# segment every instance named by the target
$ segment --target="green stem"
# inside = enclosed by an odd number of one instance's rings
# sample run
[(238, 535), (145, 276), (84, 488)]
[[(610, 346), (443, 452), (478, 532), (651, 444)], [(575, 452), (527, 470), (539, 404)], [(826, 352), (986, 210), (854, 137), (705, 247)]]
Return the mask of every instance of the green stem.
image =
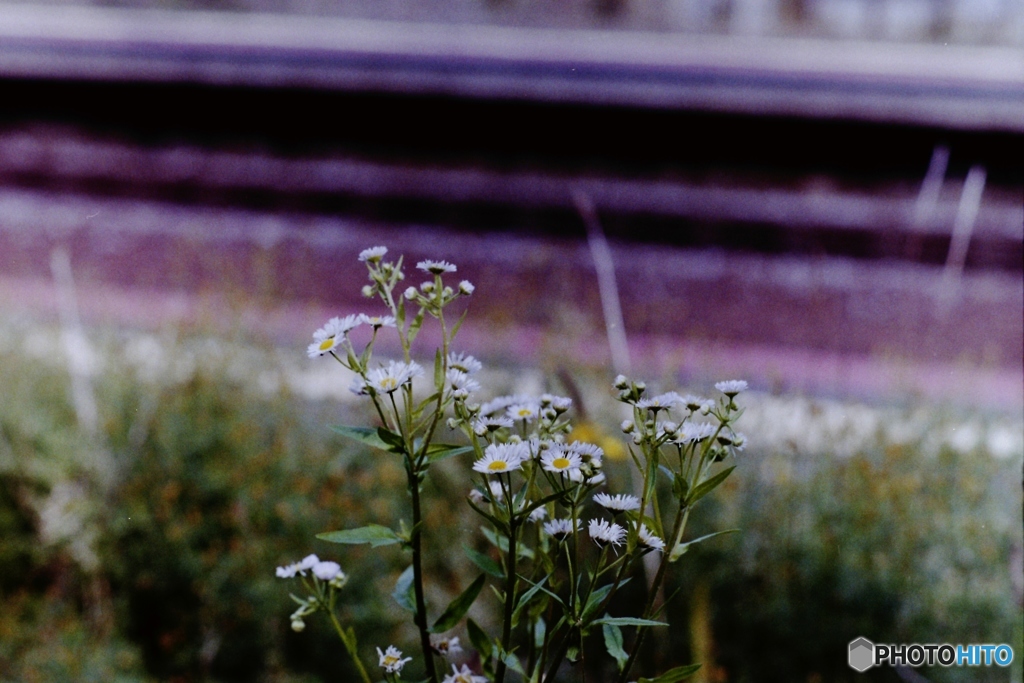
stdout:
[[(642, 618), (649, 619), (652, 613), (654, 604), (669, 563), (669, 557), (679, 541), (674, 541), (670, 546), (665, 548), (656, 574), (649, 591)], [(636, 637), (629, 657), (619, 677), (619, 683), (625, 683), (632, 667), (635, 663), (646, 636), (647, 629), (641, 625), (637, 630)], [(689, 507), (680, 505), (673, 525), (672, 538), (680, 538), (689, 515)]]
[(515, 607), (515, 596), (517, 581), (516, 565), (517, 561), (517, 540), (519, 524), (514, 514), (510, 520), (510, 530), (508, 558), (506, 564), (506, 582), (504, 606), (504, 613), (501, 642), (501, 651), (495, 675), (495, 683), (503, 683), (507, 668), (506, 658), (511, 644), (512, 626), (512, 618)]
[(368, 674), (358, 656), (356, 649), (356, 643), (351, 640), (345, 632), (334, 613), (333, 609), (329, 609), (328, 612), (333, 625), (355, 665), (364, 683), (372, 683)]
[(412, 560), (416, 609), (414, 621), (419, 631), (421, 644), (427, 676), (430, 683), (437, 683), (437, 676), (433, 657), (427, 620), (422, 567), (421, 532), (422, 516), (420, 498), (419, 476), (411, 461), (411, 455), (408, 470), (409, 486), (412, 499), (412, 529), (410, 539), (410, 544), (412, 552)]

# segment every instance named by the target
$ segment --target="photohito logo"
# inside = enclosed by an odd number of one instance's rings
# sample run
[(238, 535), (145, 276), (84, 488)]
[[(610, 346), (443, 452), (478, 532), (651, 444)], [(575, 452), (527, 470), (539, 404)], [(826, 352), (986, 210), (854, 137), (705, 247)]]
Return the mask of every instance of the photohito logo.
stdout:
[(1012, 663), (1014, 656), (1012, 648), (1006, 644), (972, 644), (968, 645), (936, 644), (875, 644), (863, 637), (859, 637), (848, 644), (848, 662), (850, 667), (859, 672), (863, 672), (874, 666), (886, 665), (916, 667), (924, 665), (959, 666), (996, 666), (1007, 667)]

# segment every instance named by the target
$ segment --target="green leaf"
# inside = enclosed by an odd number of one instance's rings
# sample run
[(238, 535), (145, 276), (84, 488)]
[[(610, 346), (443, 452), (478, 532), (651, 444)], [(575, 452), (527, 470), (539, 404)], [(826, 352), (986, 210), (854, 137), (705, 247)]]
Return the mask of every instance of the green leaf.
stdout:
[(378, 427), (377, 433), (382, 442), (388, 445), (388, 451), (401, 454), (405, 453), (405, 443), (401, 436), (382, 427)]
[[(507, 554), (509, 549), (508, 536), (495, 534), (493, 530), (486, 527), (480, 527), (483, 534), (490, 542), (502, 552)], [(519, 558), (533, 559), (535, 555), (533, 550), (523, 544), (517, 544), (517, 554)]]
[(693, 664), (685, 666), (677, 667), (655, 678), (642, 678), (638, 679), (637, 683), (677, 683), (691, 676), (701, 668), (701, 664)]
[(352, 427), (341, 425), (334, 425), (331, 429), (347, 437), (378, 449), (390, 452), (394, 452), (380, 437), (377, 432), (377, 429), (361, 427)]
[(402, 538), (390, 528), (374, 524), (354, 529), (328, 532), (317, 534), (316, 538), (330, 542), (342, 544), (362, 544), (367, 543), (374, 547), (390, 545), (402, 542)]
[(686, 500), (689, 489), (688, 481), (680, 474), (675, 474), (673, 482), (673, 492), (678, 500), (682, 501)]
[[(582, 614), (582, 621), (586, 623), (610, 592), (615, 584), (607, 584), (599, 588), (593, 590)], [(619, 585), (624, 585), (624, 581)]]
[(435, 352), (434, 373), (434, 386), (440, 390), (443, 387), (445, 379), (444, 366), (444, 361), (441, 349), (439, 348)]
[(423, 323), (425, 315), (425, 307), (420, 307), (418, 312), (411, 323), (409, 327), (407, 340), (410, 346), (415, 339)]
[(430, 462), (435, 462), (466, 453), (474, 450), (472, 446), (464, 446), (449, 444), (431, 444), (427, 449), (427, 457)]
[[(517, 624), (521, 610), (528, 605), (530, 601), (543, 587), (549, 576), (545, 576), (541, 581), (533, 584), (529, 589), (519, 596), (517, 603), (512, 615), (513, 625)], [(525, 582), (530, 583), (527, 579), (520, 577)]]
[(687, 499), (687, 505), (692, 505), (711, 491), (724, 481), (732, 472), (735, 468), (734, 465), (719, 472), (715, 475), (694, 487), (691, 491)]
[(486, 634), (474, 620), (468, 618), (467, 623), (467, 630), (470, 640), (474, 647), (479, 653), (483, 661), (487, 661), (492, 657), (493, 647), (491, 641)]
[(618, 626), (611, 624), (605, 623), (602, 627), (606, 650), (610, 656), (614, 658), (617, 664), (618, 671), (621, 671), (629, 657), (623, 648), (623, 639), (621, 631)]
[(414, 589), (413, 585), (414, 577), (413, 567), (410, 565), (399, 577), (392, 595), (398, 604), (415, 615), (416, 610)]
[(605, 624), (616, 626), (668, 626), (667, 622), (662, 622), (653, 620), (630, 617), (621, 617), (617, 618), (609, 617), (605, 617), (592, 622), (594, 625)]
[(685, 543), (681, 543), (672, 550), (669, 556), (669, 562), (675, 562), (680, 557), (688, 551), (689, 547), (696, 544), (713, 537), (725, 534), (734, 533), (741, 530), (737, 528), (733, 528), (708, 534)]
[(468, 312), (468, 308), (463, 311), (463, 312), (458, 320), (452, 328), (449, 337), (450, 340), (454, 340), (466, 317)]
[(514, 653), (510, 652), (502, 657), (503, 662), (504, 661), (508, 668), (514, 671), (524, 677), (527, 675), (522, 666), (518, 657)]
[(465, 616), (482, 589), (487, 578), (482, 573), (466, 590), (452, 601), (430, 629), (431, 633), (439, 633), (450, 630)]
[(463, 548), (468, 558), (479, 568), (486, 573), (498, 579), (504, 579), (505, 575), (499, 563), (487, 555), (479, 552), (463, 544)]

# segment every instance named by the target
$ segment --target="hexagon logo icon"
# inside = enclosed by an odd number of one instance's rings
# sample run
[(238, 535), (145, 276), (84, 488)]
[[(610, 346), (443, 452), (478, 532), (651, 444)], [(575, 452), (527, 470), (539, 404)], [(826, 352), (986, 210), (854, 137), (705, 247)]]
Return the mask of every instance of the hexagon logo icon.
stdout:
[(862, 673), (872, 667), (874, 662), (874, 644), (862, 636), (849, 643), (848, 658), (849, 666), (856, 671)]

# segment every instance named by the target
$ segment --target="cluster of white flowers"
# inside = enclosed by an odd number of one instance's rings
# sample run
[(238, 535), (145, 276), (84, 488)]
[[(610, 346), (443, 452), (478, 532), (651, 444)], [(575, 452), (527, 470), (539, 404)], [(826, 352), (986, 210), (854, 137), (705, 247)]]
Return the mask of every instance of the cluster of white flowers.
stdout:
[(313, 576), (322, 581), (336, 583), (344, 580), (346, 576), (338, 563), (331, 561), (322, 561), (316, 554), (310, 554), (300, 561), (286, 565), (277, 567), (275, 575), (279, 578), (293, 578), (297, 575), (306, 576), (306, 572), (311, 572)]
[(423, 368), (414, 361), (407, 363), (400, 361), (389, 361), (387, 365), (367, 372), (365, 382), (366, 386), (381, 394), (388, 394), (392, 393), (408, 383), (414, 378), (423, 375)]

